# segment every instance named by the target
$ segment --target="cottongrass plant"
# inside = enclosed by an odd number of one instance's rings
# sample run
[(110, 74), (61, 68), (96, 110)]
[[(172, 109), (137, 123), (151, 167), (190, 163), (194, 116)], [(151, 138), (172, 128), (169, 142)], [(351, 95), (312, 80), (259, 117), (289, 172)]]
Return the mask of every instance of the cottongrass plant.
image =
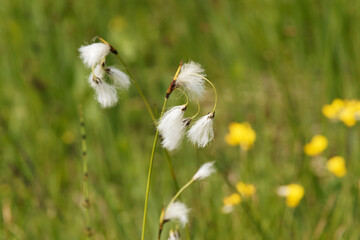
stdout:
[[(95, 98), (100, 104), (102, 108), (107, 108), (116, 105), (118, 100), (117, 93), (117, 89), (123, 89), (127, 90), (131, 82), (133, 83), (142, 99), (153, 121), (156, 121), (154, 114), (150, 107), (148, 102), (138, 84), (135, 80), (124, 61), (122, 59), (115, 48), (106, 41), (100, 37), (95, 37), (101, 41), (101, 42), (83, 46), (78, 49), (81, 58), (86, 66), (92, 70), (89, 80), (90, 85), (95, 91)], [(115, 55), (123, 66), (124, 66), (127, 74), (112, 66), (106, 66), (106, 58), (110, 53)]]
[(187, 103), (183, 106), (174, 107), (165, 113), (159, 122), (158, 129), (163, 138), (162, 145), (165, 148), (170, 151), (174, 150), (180, 147), (187, 126), (189, 126), (191, 122), (198, 114), (201, 106), (198, 103), (198, 111), (194, 116), (184, 119), (183, 117), (188, 101), (188, 94), (191, 99), (201, 99), (205, 90), (205, 82), (207, 82), (213, 87), (215, 94), (215, 103), (212, 112), (202, 117), (191, 126), (186, 135), (191, 142), (201, 148), (206, 146), (214, 138), (213, 125), (213, 118), (214, 120), (217, 101), (217, 94), (215, 86), (207, 79), (204, 70), (200, 64), (191, 61), (181, 66), (177, 78), (173, 80), (167, 92), (166, 98), (168, 98), (173, 90), (177, 89), (181, 89), (185, 91), (184, 93), (187, 99)]
[[(212, 112), (211, 123), (214, 116), (217, 102), (217, 94), (215, 86), (205, 76), (204, 70), (200, 64), (191, 61), (184, 64), (181, 62), (166, 93), (157, 128), (154, 139), (152, 153), (151, 153), (146, 192), (144, 208), (142, 232), (141, 239), (143, 240), (145, 236), (146, 221), (148, 200), (152, 171), (154, 156), (159, 134), (160, 133), (162, 137), (162, 146), (167, 150), (171, 151), (180, 147), (183, 138), (187, 127), (194, 118), (196, 117), (200, 110), (199, 103), (198, 106), (198, 112), (193, 116), (189, 118), (184, 118), (184, 113), (187, 107), (189, 101), (188, 94), (193, 98), (197, 99), (202, 97), (205, 91), (204, 86), (205, 82), (207, 82), (213, 87), (215, 94), (215, 103)], [(172, 108), (164, 114), (167, 102), (171, 94), (176, 88), (184, 92), (187, 100), (185, 105), (174, 107)], [(193, 136), (194, 142), (200, 142), (199, 146), (206, 146), (208, 142), (212, 140), (213, 136), (212, 124), (201, 125), (200, 123), (199, 128), (206, 128)], [(208, 137), (202, 137), (207, 134)]]
[(183, 227), (187, 224), (188, 220), (188, 216), (189, 210), (183, 202), (176, 201), (183, 191), (196, 181), (200, 181), (208, 177), (217, 170), (214, 167), (215, 161), (209, 162), (202, 165), (199, 169), (193, 176), (174, 196), (170, 201), (165, 210), (163, 208), (160, 216), (159, 225), (159, 230), (158, 239), (160, 239), (164, 224), (170, 221), (178, 221)]
[[(154, 139), (153, 147), (151, 152), (146, 191), (141, 239), (144, 239), (146, 222), (147, 208), (153, 163), (159, 132), (163, 139), (162, 144), (165, 149), (170, 151), (179, 148), (187, 128), (200, 111), (200, 106), (198, 103), (198, 112), (193, 116), (189, 118), (184, 118), (184, 114), (188, 104), (189, 95), (192, 101), (194, 99), (197, 101), (202, 98), (205, 91), (205, 82), (207, 82), (213, 87), (215, 94), (215, 102), (213, 111), (202, 118), (192, 125), (190, 130), (187, 135), (191, 142), (201, 147), (205, 147), (214, 137), (213, 130), (213, 120), (215, 113), (217, 98), (216, 88), (206, 77), (204, 69), (197, 63), (191, 61), (184, 64), (181, 62), (167, 91), (161, 112)], [(131, 81), (134, 84), (147, 108), (152, 120), (156, 123), (156, 119), (144, 95), (133, 77), (124, 61), (120, 57), (116, 49), (101, 37), (96, 37), (102, 42), (94, 43), (79, 48), (80, 57), (86, 66), (92, 69), (89, 79), (90, 86), (95, 90), (95, 98), (100, 104), (102, 108), (112, 107), (118, 102), (117, 89), (128, 89)], [(186, 105), (174, 107), (164, 114), (167, 102), (171, 94), (176, 89), (183, 91), (187, 99)], [(109, 54), (114, 54), (125, 68), (126, 74), (117, 68), (106, 65), (106, 59)], [(192, 179), (189, 183), (190, 184), (198, 179)], [(184, 190), (179, 189), (179, 193)], [(172, 170), (171, 160), (170, 165)]]
[[(95, 98), (103, 108), (114, 106), (118, 101), (116, 89), (128, 89), (130, 82), (135, 86), (146, 107), (151, 118), (156, 125), (157, 123), (154, 113), (141, 89), (126, 64), (120, 56), (115, 48), (102, 38), (98, 36), (96, 38), (102, 42), (97, 43), (93, 43), (89, 45), (79, 47), (80, 58), (84, 61), (85, 66), (90, 67), (92, 71), (89, 77), (90, 86), (95, 90)], [(144, 219), (146, 218), (147, 202), (151, 175), (152, 163), (154, 156), (158, 133), (156, 132), (152, 151), (149, 170), (145, 204), (144, 211)], [(111, 67), (106, 66), (106, 57), (110, 54), (114, 54), (118, 59), (125, 69), (126, 74), (115, 67)], [(164, 147), (164, 152), (170, 168), (171, 174), (176, 187), (178, 186), (172, 165), (170, 155)], [(161, 116), (162, 116), (167, 102), (165, 100)], [(143, 229), (145, 229), (145, 222), (144, 220)], [(180, 70), (180, 66), (176, 75), (176, 77)], [(168, 94), (166, 99), (170, 96)], [(143, 239), (143, 232), (142, 237)]]
[(118, 69), (114, 67), (106, 67), (106, 56), (111, 53), (117, 54), (117, 52), (111, 45), (106, 42), (100, 43), (95, 43), (85, 46), (81, 46), (79, 49), (80, 57), (83, 61), (86, 66), (92, 69), (92, 72), (89, 77), (89, 81), (90, 85), (95, 91), (95, 98), (100, 104), (102, 108), (107, 108), (116, 105), (118, 100), (117, 93), (117, 89), (128, 89), (130, 82), (129, 77), (124, 73)]

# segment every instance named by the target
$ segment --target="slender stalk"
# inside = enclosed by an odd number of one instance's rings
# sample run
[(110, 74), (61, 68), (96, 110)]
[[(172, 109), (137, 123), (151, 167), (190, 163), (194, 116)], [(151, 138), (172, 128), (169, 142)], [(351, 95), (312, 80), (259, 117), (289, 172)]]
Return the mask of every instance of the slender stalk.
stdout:
[(187, 188), (194, 182), (196, 181), (193, 179), (192, 179), (186, 183), (176, 194), (170, 201), (168, 205), (168, 206), (174, 202), (175, 202), (175, 201), (183, 191)]
[(124, 66), (126, 71), (133, 83), (137, 90), (145, 105), (154, 123), (155, 121), (156, 123), (156, 119), (152, 110), (145, 96), (142, 91), (137, 82), (129, 70), (127, 65), (126, 64), (119, 55), (118, 52), (116, 55), (119, 60), (123, 66)]
[(216, 88), (212, 82), (208, 79), (202, 75), (198, 74), (192, 74), (192, 75), (201, 77), (202, 78), (209, 83), (212, 87), (214, 91), (215, 97), (215, 101), (214, 106), (212, 112), (213, 113), (215, 112), (217, 105), (217, 101), (218, 97), (217, 96), (217, 92)]
[(89, 239), (91, 239), (92, 231), (90, 224), (89, 210), (91, 203), (90, 205), (89, 194), (88, 173), (87, 151), (86, 136), (85, 126), (82, 107), (80, 104), (79, 107), (80, 129), (81, 132), (82, 140), (82, 155), (83, 175), (83, 193), (84, 201), (83, 205), (85, 208), (85, 223), (86, 227), (85, 229), (85, 233)]
[[(167, 204), (167, 208), (180, 196), (180, 194), (194, 182), (197, 180), (192, 179), (186, 183), (175, 195), (170, 201), (168, 205)], [(165, 211), (163, 207), (160, 218), (160, 221), (158, 235), (158, 240), (160, 240), (163, 228), (164, 223), (166, 223), (167, 222), (163, 220), (164, 216), (165, 213), (167, 209), (166, 209)], [(187, 227), (186, 229), (187, 233), (187, 237), (189, 238), (189, 232)]]
[[(151, 153), (150, 162), (149, 168), (147, 181), (146, 194), (144, 208), (143, 220), (142, 231), (141, 240), (144, 240), (145, 235), (146, 219), (148, 202), (150, 186), (152, 171), (154, 157), (157, 141), (159, 133), (158, 129), (157, 129), (155, 134), (152, 151)], [(163, 115), (168, 98), (165, 98), (160, 117)]]
[(190, 119), (194, 119), (200, 112), (200, 106), (199, 101), (200, 100), (196, 99), (197, 103), (197, 107), (198, 107), (196, 114), (195, 114), (191, 117), (190, 118)]
[[(134, 84), (147, 109), (150, 116), (151, 116), (152, 120), (156, 126), (157, 122), (155, 116), (155, 115), (148, 102), (146, 98), (138, 84), (133, 76), (125, 62), (123, 60), (118, 53), (116, 55), (119, 60), (123, 66), (124, 66), (127, 73)], [(173, 166), (171, 160), (171, 158), (167, 150), (165, 148), (164, 150), (169, 167), (171, 174), (177, 191), (179, 189), (178, 184), (176, 178), (175, 172), (173, 170)]]

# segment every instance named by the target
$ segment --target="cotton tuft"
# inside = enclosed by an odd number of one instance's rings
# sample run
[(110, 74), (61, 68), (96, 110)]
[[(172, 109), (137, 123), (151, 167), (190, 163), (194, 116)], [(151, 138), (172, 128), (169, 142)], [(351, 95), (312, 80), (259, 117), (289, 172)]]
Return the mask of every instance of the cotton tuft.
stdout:
[(117, 88), (128, 89), (130, 84), (130, 81), (129, 77), (125, 73), (118, 69), (114, 67), (108, 67), (107, 66), (106, 71), (112, 80), (113, 80), (114, 84)]
[(80, 57), (83, 61), (86, 66), (90, 68), (91, 68), (101, 61), (103, 59), (110, 53), (110, 46), (106, 44), (102, 43), (95, 43), (85, 46), (81, 46), (78, 50), (80, 53)]
[(187, 136), (191, 142), (201, 148), (205, 147), (214, 137), (213, 126), (213, 121), (214, 115), (215, 114), (211, 113), (205, 116), (204, 116), (195, 122), (187, 133)]
[(171, 151), (178, 148), (181, 144), (185, 132), (186, 124), (186, 120), (182, 119), (186, 108), (185, 104), (181, 106), (177, 106), (172, 108), (166, 112), (162, 118), (161, 118), (157, 128), (162, 136), (163, 140), (162, 141), (162, 146), (168, 150)]
[(205, 81), (202, 77), (206, 77), (205, 71), (199, 63), (196, 63), (192, 61), (188, 62), (190, 63), (185, 63), (181, 68), (180, 72), (176, 80), (176, 82), (177, 86), (181, 86), (183, 88), (188, 92), (191, 97), (196, 97), (197, 99), (201, 99), (204, 92), (205, 92), (205, 88), (204, 87)]
[(188, 221), (188, 214), (190, 210), (188, 209), (184, 203), (178, 202), (173, 202), (175, 203), (171, 203), (167, 208), (164, 215), (164, 221), (167, 221), (176, 220), (180, 222), (182, 226), (185, 226)]
[(214, 165), (215, 161), (211, 162), (210, 162), (203, 164), (193, 177), (192, 179), (195, 181), (197, 181), (202, 180), (206, 178), (216, 171), (216, 168), (215, 170)]
[(92, 72), (89, 76), (88, 80), (90, 85), (95, 91), (95, 98), (100, 104), (102, 108), (106, 108), (114, 106), (117, 102), (118, 101), (117, 92), (114, 86), (111, 85), (105, 82), (104, 77), (104, 73), (106, 73), (102, 70), (101, 66), (98, 65), (94, 70), (94, 75)]
[(111, 85), (103, 81), (98, 84), (95, 84), (94, 88), (96, 93), (96, 99), (100, 104), (102, 108), (107, 108), (116, 105), (117, 101), (118, 101), (117, 92), (115, 88)]

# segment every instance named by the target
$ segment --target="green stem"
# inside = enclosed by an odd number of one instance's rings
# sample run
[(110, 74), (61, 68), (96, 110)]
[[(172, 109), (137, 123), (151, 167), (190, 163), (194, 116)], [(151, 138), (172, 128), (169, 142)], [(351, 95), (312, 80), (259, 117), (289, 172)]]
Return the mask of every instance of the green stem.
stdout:
[(209, 83), (212, 87), (214, 91), (215, 97), (214, 106), (212, 112), (213, 113), (214, 113), (216, 109), (218, 96), (217, 95), (217, 91), (215, 85), (208, 79), (202, 75), (198, 74), (193, 74), (191, 75), (197, 76), (202, 78)]
[(126, 71), (136, 88), (144, 103), (154, 123), (156, 123), (156, 119), (150, 106), (147, 100), (139, 86), (135, 79), (129, 70), (128, 67), (119, 55), (120, 54), (116, 54), (117, 57), (121, 63), (125, 68)]
[[(146, 219), (148, 202), (149, 194), (151, 179), (153, 164), (154, 156), (159, 132), (157, 129), (155, 135), (154, 139), (153, 146), (150, 159), (150, 163), (149, 168), (147, 181), (146, 194), (144, 208), (143, 220), (142, 231), (141, 240), (144, 240), (145, 234)], [(165, 98), (160, 117), (163, 115), (168, 98)]]
[(91, 239), (92, 231), (90, 224), (89, 210), (90, 206), (89, 194), (88, 177), (88, 171), (87, 152), (86, 135), (84, 119), (83, 118), (83, 112), (82, 107), (83, 106), (79, 105), (80, 128), (82, 139), (82, 155), (83, 175), (83, 189), (84, 201), (83, 205), (85, 208), (85, 223), (86, 227), (85, 232), (88, 238)]
[[(163, 228), (163, 224), (165, 223), (163, 220), (164, 214), (165, 214), (167, 209), (180, 195), (180, 194), (194, 182), (197, 180), (192, 179), (186, 183), (175, 195), (170, 201), (165, 211), (162, 211), (162, 213), (160, 217), (160, 224), (159, 229), (158, 240), (160, 240)], [(189, 232), (188, 228), (186, 228), (187, 233), (187, 237), (189, 240)]]
[[(156, 120), (155, 115), (148, 102), (135, 79), (131, 73), (127, 65), (126, 64), (119, 55), (120, 54), (116, 54), (117, 57), (123, 66), (124, 66), (127, 73), (134, 84), (147, 109), (155, 125), (157, 125), (157, 121)], [(177, 190), (179, 189), (175, 174), (173, 170), (173, 168), (170, 155), (166, 149), (164, 149), (165, 154), (169, 165), (170, 171), (172, 175), (173, 180)]]
[(184, 190), (188, 187), (194, 182), (196, 181), (193, 179), (192, 179), (186, 183), (176, 194), (170, 201), (168, 205), (168, 206), (174, 202), (175, 202), (175, 201)]

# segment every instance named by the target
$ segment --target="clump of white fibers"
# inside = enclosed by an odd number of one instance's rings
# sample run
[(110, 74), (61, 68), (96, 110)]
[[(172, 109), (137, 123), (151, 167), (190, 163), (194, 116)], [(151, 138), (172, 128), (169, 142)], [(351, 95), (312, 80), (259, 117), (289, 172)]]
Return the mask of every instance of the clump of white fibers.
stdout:
[(102, 43), (95, 43), (85, 46), (81, 46), (78, 50), (80, 53), (80, 57), (83, 61), (86, 66), (90, 68), (94, 66), (98, 63), (103, 59), (110, 53), (110, 46), (106, 44)]
[(207, 115), (202, 117), (194, 123), (190, 129), (187, 133), (187, 135), (191, 142), (198, 145), (198, 147), (204, 147), (214, 138), (213, 125), (213, 121), (214, 115), (215, 114), (211, 113)]
[(102, 108), (112, 107), (113, 106), (117, 103), (118, 99), (117, 94), (115, 87), (105, 82), (104, 75), (105, 73), (103, 69), (100, 65), (98, 65), (94, 68), (94, 72), (90, 74), (89, 79), (88, 78), (91, 87), (95, 90), (95, 97), (96, 99), (100, 104)]
[(179, 231), (175, 231), (175, 232), (172, 230), (170, 230), (169, 236), (168, 240), (180, 240), (180, 235)]
[(115, 88), (111, 85), (103, 81), (100, 82), (95, 84), (94, 88), (96, 93), (96, 98), (97, 100), (100, 104), (102, 108), (105, 108), (114, 106), (117, 102), (118, 101), (117, 92)]
[(124, 73), (118, 69), (114, 67), (107, 67), (106, 70), (106, 72), (110, 77), (113, 81), (115, 86), (118, 88), (128, 89), (130, 84), (130, 80), (128, 76)]
[(206, 81), (202, 78), (206, 76), (205, 71), (199, 63), (197, 63), (190, 61), (189, 63), (185, 63), (181, 68), (180, 72), (176, 80), (176, 84), (177, 86), (181, 86), (183, 88), (188, 92), (190, 96), (195, 97), (200, 100), (202, 96), (205, 91), (204, 85)]
[(184, 203), (178, 202), (173, 202), (175, 203), (171, 203), (167, 208), (165, 212), (163, 220), (166, 221), (176, 220), (180, 222), (184, 227), (187, 222), (188, 222), (188, 214), (190, 210), (188, 209)]
[(162, 118), (161, 118), (157, 128), (162, 136), (163, 140), (162, 141), (162, 146), (170, 151), (175, 149), (179, 147), (183, 138), (185, 132), (186, 124), (186, 120), (182, 119), (186, 108), (185, 104), (181, 106), (177, 106), (172, 108), (166, 112)]
[(210, 162), (203, 164), (193, 177), (192, 179), (195, 181), (199, 181), (204, 179), (206, 178), (216, 171), (216, 168), (215, 170), (214, 165), (215, 161), (211, 161), (213, 162)]

